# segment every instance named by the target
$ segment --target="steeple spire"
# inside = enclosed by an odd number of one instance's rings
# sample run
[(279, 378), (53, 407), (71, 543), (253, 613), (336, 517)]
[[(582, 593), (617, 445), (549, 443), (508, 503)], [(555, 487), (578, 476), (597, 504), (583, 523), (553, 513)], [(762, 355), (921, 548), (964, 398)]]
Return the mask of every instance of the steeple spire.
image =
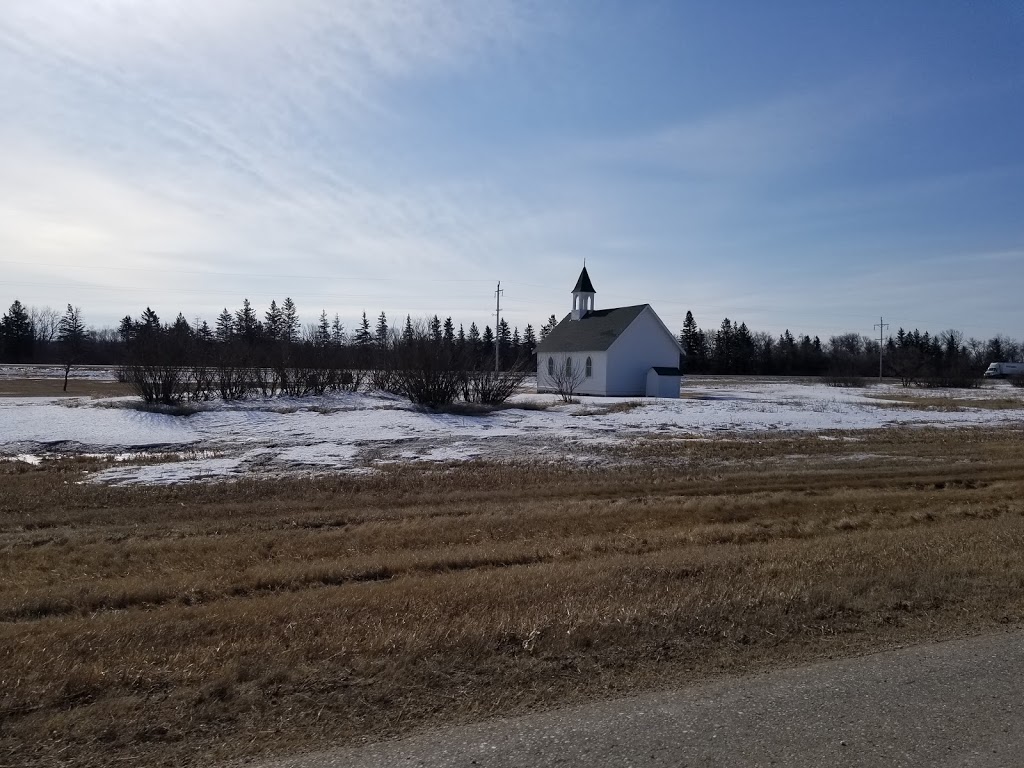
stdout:
[(594, 301), (596, 292), (591, 281), (585, 265), (584, 265), (576, 284), (572, 292), (573, 296), (573, 306), (571, 316), (571, 320), (580, 320), (589, 312), (594, 311)]

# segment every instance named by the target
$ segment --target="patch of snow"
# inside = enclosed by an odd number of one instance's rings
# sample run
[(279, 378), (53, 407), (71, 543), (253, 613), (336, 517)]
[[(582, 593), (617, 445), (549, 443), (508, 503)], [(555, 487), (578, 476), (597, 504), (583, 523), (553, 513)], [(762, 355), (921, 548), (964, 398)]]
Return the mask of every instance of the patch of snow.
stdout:
[[(654, 434), (683, 439), (718, 439), (774, 431), (804, 432), (875, 429), (895, 425), (955, 426), (1024, 423), (1024, 396), (1018, 409), (921, 410), (898, 402), (908, 391), (891, 384), (860, 389), (837, 389), (814, 383), (733, 379), (686, 384), (681, 399), (579, 397), (579, 403), (566, 404), (550, 394), (520, 393), (510, 399), (509, 408), (477, 416), (437, 413), (419, 409), (393, 396), (348, 393), (309, 399), (273, 398), (226, 404), (218, 401), (203, 404), (180, 415), (139, 410), (133, 399), (78, 400), (72, 408), (53, 398), (0, 398), (0, 454), (15, 457), (67, 454), (108, 456), (124, 466), (108, 468), (94, 475), (99, 482), (165, 483), (319, 471), (372, 471), (373, 465), (399, 461), (464, 461), (476, 458), (518, 458), (526, 454), (552, 460), (603, 461), (591, 450)], [(1008, 386), (968, 390), (921, 390), (930, 396), (980, 400), (1024, 395)], [(131, 465), (143, 457), (172, 459), (164, 464)], [(635, 407), (615, 410), (621, 402)]]

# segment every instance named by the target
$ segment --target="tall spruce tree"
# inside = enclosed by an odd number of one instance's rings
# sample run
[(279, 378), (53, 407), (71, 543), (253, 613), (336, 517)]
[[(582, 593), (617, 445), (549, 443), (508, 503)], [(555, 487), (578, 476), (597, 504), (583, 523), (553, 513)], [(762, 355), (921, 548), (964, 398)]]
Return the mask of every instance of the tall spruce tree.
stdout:
[(19, 300), (15, 299), (9, 309), (0, 320), (0, 340), (5, 358), (11, 362), (25, 362), (31, 359), (34, 349), (34, 343), (35, 337), (29, 313)]
[(280, 331), (280, 336), (281, 340), (287, 343), (293, 343), (298, 340), (300, 328), (300, 322), (296, 306), (291, 297), (286, 297), (282, 306), (282, 323)]
[(331, 340), (331, 327), (326, 310), (322, 310), (315, 328), (313, 341), (316, 346), (320, 347), (324, 347), (328, 346)]
[(215, 337), (218, 342), (227, 343), (231, 340), (234, 334), (235, 325), (233, 316), (226, 307), (225, 307), (218, 316), (216, 323)]
[(532, 357), (535, 353), (537, 344), (537, 340), (535, 334), (532, 324), (527, 324), (524, 332), (522, 346), (523, 344), (523, 353), (527, 358)]
[(81, 309), (68, 304), (66, 311), (59, 322), (58, 331), (58, 338), (64, 369), (63, 391), (67, 391), (70, 369), (83, 357), (86, 338), (86, 329), (82, 317)]
[(271, 341), (275, 341), (280, 340), (282, 334), (283, 318), (283, 313), (276, 303), (276, 300), (272, 300), (268, 309), (265, 314), (264, 323), (264, 334), (267, 339)]
[(235, 333), (246, 341), (251, 342), (256, 341), (260, 333), (260, 325), (255, 311), (247, 298), (244, 298), (242, 307), (236, 312), (235, 319)]
[(373, 335), (370, 329), (370, 325), (365, 311), (363, 311), (360, 323), (355, 333), (355, 344), (360, 347), (369, 347), (373, 342)]
[(553, 313), (544, 325), (541, 326), (540, 333), (540, 341), (544, 341), (546, 338), (559, 322)]
[(389, 327), (385, 312), (382, 311), (379, 316), (375, 328), (374, 338), (378, 346), (383, 347), (387, 345)]

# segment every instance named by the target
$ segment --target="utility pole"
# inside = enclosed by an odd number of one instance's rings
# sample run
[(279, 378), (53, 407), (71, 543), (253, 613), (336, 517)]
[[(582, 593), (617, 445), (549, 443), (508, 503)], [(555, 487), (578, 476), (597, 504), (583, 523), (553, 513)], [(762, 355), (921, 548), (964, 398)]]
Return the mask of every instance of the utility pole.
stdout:
[(500, 299), (503, 291), (500, 287), (500, 281), (498, 281), (497, 288), (495, 293), (496, 297), (496, 322), (494, 338), (495, 340), (495, 372), (500, 373), (500, 336), (499, 332), (500, 318)]
[(882, 318), (880, 315), (880, 322), (874, 325), (874, 327), (879, 329), (880, 336), (879, 339), (879, 383), (882, 383), (883, 359), (883, 340), (884, 330), (888, 328), (889, 324), (884, 323)]

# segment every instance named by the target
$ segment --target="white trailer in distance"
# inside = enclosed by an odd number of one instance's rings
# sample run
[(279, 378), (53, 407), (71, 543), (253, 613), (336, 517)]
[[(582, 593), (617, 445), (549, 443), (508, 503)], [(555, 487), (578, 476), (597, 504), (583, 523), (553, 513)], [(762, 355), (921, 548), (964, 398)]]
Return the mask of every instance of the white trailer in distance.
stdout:
[(995, 362), (990, 364), (983, 375), (987, 378), (1002, 378), (1012, 376), (1024, 376), (1024, 363), (1006, 362)]

